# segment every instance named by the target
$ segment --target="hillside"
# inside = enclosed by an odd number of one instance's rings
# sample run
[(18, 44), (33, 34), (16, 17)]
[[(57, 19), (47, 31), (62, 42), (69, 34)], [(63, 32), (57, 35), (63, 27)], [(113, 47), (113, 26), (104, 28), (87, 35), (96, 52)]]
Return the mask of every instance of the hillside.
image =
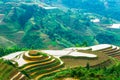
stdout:
[[(120, 39), (120, 37), (116, 32), (108, 30), (105, 24), (109, 25), (116, 22), (115, 20), (109, 19), (100, 15), (92, 13), (90, 14), (84, 10), (66, 9), (59, 8), (57, 7), (53, 7), (44, 3), (39, 2), (37, 3), (38, 4), (29, 2), (25, 3), (19, 2), (20, 3), (12, 2), (8, 2), (10, 1), (2, 3), (1, 3), (0, 7), (1, 9), (0, 14), (4, 15), (5, 16), (1, 17), (0, 30), (0, 38), (2, 38), (0, 44), (4, 44), (3, 48), (4, 47), (6, 47), (17, 46), (30, 48), (53, 49), (60, 49), (69, 47), (74, 46), (88, 46), (101, 43), (106, 43), (111, 44), (120, 45), (119, 41)], [(95, 18), (99, 18), (101, 22), (97, 23), (95, 22), (91, 22), (91, 19), (97, 19)], [(111, 38), (112, 36), (112, 39), (108, 39)]]
[[(120, 1), (118, 0), (90, 0), (92, 1), (86, 0), (78, 0), (80, 1), (76, 0), (44, 0), (45, 3), (53, 5), (57, 4), (61, 4), (71, 8), (84, 9), (88, 11), (89, 12), (95, 13), (105, 16), (109, 18), (110, 17), (115, 19), (120, 20), (119, 16), (120, 12), (120, 8), (119, 4), (120, 6)], [(39, 0), (41, 1), (43, 0)]]
[[(87, 47), (76, 47), (66, 48), (62, 50), (32, 50), (15, 52), (5, 56), (1, 57), (0, 58), (0, 79), (5, 80), (11, 80), (9, 79), (18, 80), (32, 80), (30, 79), (39, 80), (51, 80), (56, 79), (54, 80), (59, 80), (63, 78), (78, 78), (82, 79), (84, 76), (84, 79), (88, 79), (86, 77), (81, 74), (85, 74), (86, 71), (86, 76), (90, 78), (93, 78), (93, 80), (98, 79), (102, 79), (106, 80), (110, 78), (111, 77), (107, 74), (112, 74), (113, 80), (115, 79), (119, 79), (118, 77), (116, 78), (115, 77), (120, 74), (117, 73), (120, 71), (116, 70), (119, 66), (120, 54), (120, 47), (112, 45), (106, 44), (100, 44), (102, 45), (98, 45)], [(97, 77), (98, 75), (102, 77)], [(89, 72), (93, 71), (92, 72), (92, 73)], [(66, 76), (66, 77), (63, 76), (67, 75)]]

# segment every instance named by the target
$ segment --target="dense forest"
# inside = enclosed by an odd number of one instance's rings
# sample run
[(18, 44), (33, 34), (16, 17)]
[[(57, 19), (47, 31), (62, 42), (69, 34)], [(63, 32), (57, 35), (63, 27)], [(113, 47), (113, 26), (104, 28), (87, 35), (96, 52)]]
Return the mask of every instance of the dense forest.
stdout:
[(110, 17), (115, 19), (120, 20), (119, 16), (120, 14), (120, 9), (118, 8), (120, 8), (119, 4), (120, 6), (120, 1), (118, 0), (90, 0), (92, 1), (86, 0), (45, 0), (43, 1), (49, 4), (54, 4), (59, 3), (57, 4), (62, 4), (70, 8), (84, 9), (88, 11), (89, 12), (95, 13), (105, 16), (109, 18)]
[(21, 48), (17, 46), (15, 46), (8, 48), (0, 47), (0, 57), (7, 55), (11, 53), (13, 53), (18, 51), (22, 51), (31, 50), (27, 48)]
[[(112, 44), (116, 45), (120, 45), (119, 40), (120, 40), (120, 36), (118, 34), (119, 31), (112, 31), (108, 29), (107, 28), (106, 24), (109, 25), (116, 22), (117, 21), (113, 20), (110, 18), (105, 17), (98, 14), (93, 13), (89, 14), (89, 10), (81, 9), (63, 8), (65, 9), (59, 8), (61, 9), (49, 9), (49, 10), (39, 6), (39, 5), (43, 5), (48, 6), (47, 4), (44, 4), (40, 2), (38, 6), (38, 4), (31, 3), (33, 4), (28, 4), (31, 2), (23, 3), (18, 2), (15, 6), (16, 2), (12, 3), (6, 3), (10, 1), (7, 1), (3, 3), (1, 1), (0, 5), (1, 10), (0, 13), (2, 17), (3, 15), (2, 21), (0, 24), (0, 44), (4, 46), (1, 47), (8, 47), (15, 46), (31, 48), (38, 49), (38, 48), (43, 49), (60, 49), (73, 46), (84, 46), (82, 45), (89, 46), (104, 43)], [(91, 22), (91, 19), (97, 19), (95, 18), (99, 18), (101, 22), (99, 23), (95, 23)], [(67, 5), (67, 2), (63, 0), (63, 3)], [(112, 39), (108, 39), (111, 38), (112, 36)], [(49, 6), (52, 4), (48, 3), (50, 4)], [(73, 1), (75, 0), (70, 0)], [(45, 1), (48, 2), (50, 1)]]

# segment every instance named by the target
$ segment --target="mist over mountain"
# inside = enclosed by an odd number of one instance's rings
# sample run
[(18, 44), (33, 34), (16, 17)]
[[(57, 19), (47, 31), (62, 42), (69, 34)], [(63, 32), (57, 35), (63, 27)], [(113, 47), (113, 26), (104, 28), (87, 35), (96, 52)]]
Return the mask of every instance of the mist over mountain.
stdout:
[[(117, 10), (112, 9), (113, 3), (117, 6), (113, 8), (119, 9), (117, 1), (112, 0), (111, 4), (110, 1), (98, 0), (90, 0), (92, 1), (86, 0), (79, 0), (81, 1), (75, 0), (25, 0), (27, 1), (18, 0), (12, 1), (14, 0), (2, 0), (4, 1), (0, 1), (0, 16), (1, 14), (0, 21), (0, 36), (1, 40), (0, 42), (1, 46), (4, 42), (4, 47), (13, 46), (17, 45), (18, 46), (30, 48), (39, 48), (56, 49), (73, 46), (86, 46), (93, 45), (101, 43), (107, 43), (111, 44), (120, 45), (120, 42), (119, 29), (117, 30), (106, 28), (109, 26), (114, 23), (117, 23), (119, 19), (120, 18), (116, 15), (120, 13), (119, 12), (118, 10), (117, 12), (115, 16), (112, 16), (116, 13), (113, 12)], [(101, 21), (95, 22), (91, 21), (94, 20), (97, 19)], [(113, 13), (108, 14), (108, 10), (109, 11), (112, 12), (110, 11), (111, 9)]]

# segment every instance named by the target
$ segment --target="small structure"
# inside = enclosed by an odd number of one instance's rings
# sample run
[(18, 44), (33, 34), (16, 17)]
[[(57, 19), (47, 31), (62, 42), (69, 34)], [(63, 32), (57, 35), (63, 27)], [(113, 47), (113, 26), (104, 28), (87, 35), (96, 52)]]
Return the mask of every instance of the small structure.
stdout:
[(95, 19), (91, 19), (91, 22), (95, 23), (99, 23), (100, 21), (101, 20), (97, 18)]
[(120, 29), (120, 24), (113, 24), (108, 28)]

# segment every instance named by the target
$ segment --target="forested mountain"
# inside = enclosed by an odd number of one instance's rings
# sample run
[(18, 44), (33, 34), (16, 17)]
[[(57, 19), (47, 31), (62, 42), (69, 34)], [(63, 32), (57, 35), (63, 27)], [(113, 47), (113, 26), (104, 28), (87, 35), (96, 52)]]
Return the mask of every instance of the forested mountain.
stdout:
[[(103, 16), (110, 17), (115, 19), (120, 20), (120, 16), (119, 18), (120, 12), (120, 5), (119, 7), (120, 3), (120, 0), (45, 0), (43, 1), (50, 4), (54, 4), (58, 3), (59, 4), (64, 4), (62, 5), (66, 6), (70, 8), (85, 9), (90, 12), (92, 12), (103, 15)], [(40, 0), (42, 1), (44, 0), (42, 0)]]
[[(1, 0), (0, 5), (0, 45), (2, 45), (2, 47), (16, 46), (31, 48), (41, 48), (52, 49), (56, 49), (73, 46), (85, 46), (97, 44), (102, 43), (107, 43), (111, 44), (120, 45), (120, 37), (118, 34), (119, 31), (112, 31), (107, 28), (104, 24), (111, 24), (117, 22), (117, 21), (107, 17), (99, 15), (100, 14), (91, 13), (92, 11), (94, 12), (95, 11), (93, 7), (82, 6), (82, 5), (87, 5), (82, 3), (88, 2), (87, 0), (82, 0), (79, 2), (75, 2), (79, 0), (65, 0), (59, 1), (53, 0), (53, 2), (48, 0), (49, 1), (43, 1), (44, 3), (41, 2), (37, 0), (38, 1), (25, 0), (28, 2), (25, 2), (21, 0), (15, 1), (7, 0), (3, 0), (3, 3)], [(58, 2), (65, 5), (71, 7), (69, 8), (53, 7), (53, 4), (57, 4), (57, 2)], [(91, 19), (95, 19), (98, 18), (102, 21), (97, 23), (91, 22)], [(95, 1), (96, 5), (100, 4), (100, 6), (104, 3), (101, 1)], [(99, 7), (95, 9), (103, 8), (98, 6), (96, 6)], [(94, 4), (93, 3), (92, 0), (90, 5)], [(81, 6), (79, 6), (81, 2), (82, 4)], [(104, 10), (106, 9), (103, 5)], [(74, 8), (79, 8), (77, 9), (72, 9)], [(73, 1), (74, 2), (69, 2), (69, 1)], [(78, 9), (82, 7), (82, 9)]]

